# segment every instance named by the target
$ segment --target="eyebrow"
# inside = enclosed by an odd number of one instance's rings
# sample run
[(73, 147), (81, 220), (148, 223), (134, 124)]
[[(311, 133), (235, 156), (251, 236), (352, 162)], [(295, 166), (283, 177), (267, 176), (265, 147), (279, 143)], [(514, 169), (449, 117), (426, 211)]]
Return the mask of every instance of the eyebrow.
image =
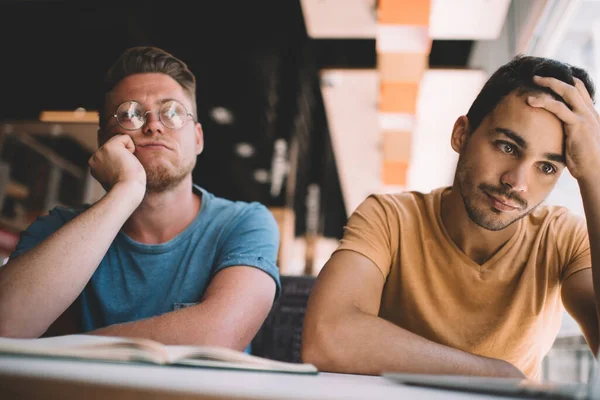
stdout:
[[(176, 101), (180, 103), (181, 103), (181, 101), (177, 99), (173, 98), (160, 98), (162, 99), (157, 99), (154, 103), (154, 104), (159, 105), (161, 105), (169, 101)], [(134, 101), (142, 105), (143, 107), (144, 103), (143, 101), (133, 98), (135, 99), (126, 100), (125, 102), (129, 101)], [(122, 105), (124, 102), (121, 103)]]
[(566, 165), (566, 161), (564, 156), (559, 154), (553, 153), (545, 153), (544, 156), (547, 160), (558, 162), (563, 164)]
[[(509, 129), (497, 127), (493, 130), (496, 132), (504, 135), (511, 139), (518, 145), (523, 149), (527, 149), (528, 146), (526, 140), (515, 132)], [(561, 163), (566, 165), (566, 161), (564, 155), (559, 154), (555, 153), (544, 153), (543, 157), (548, 160)]]
[(176, 101), (180, 103), (181, 103), (181, 101), (177, 99), (173, 98), (164, 98), (157, 101), (156, 104), (161, 104), (161, 105), (167, 102), (172, 101)]
[(521, 148), (526, 149), (528, 147), (527, 143), (524, 138), (523, 138), (515, 132), (509, 129), (498, 127), (494, 129), (495, 132), (503, 134), (511, 139), (518, 144)]

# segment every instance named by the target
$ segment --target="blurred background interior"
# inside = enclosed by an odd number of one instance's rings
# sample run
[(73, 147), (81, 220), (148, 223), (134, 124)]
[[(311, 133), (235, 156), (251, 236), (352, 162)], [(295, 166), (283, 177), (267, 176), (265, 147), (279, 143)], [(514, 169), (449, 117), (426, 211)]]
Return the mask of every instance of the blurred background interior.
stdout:
[[(406, 190), (426, 191), (451, 183), (457, 158), (450, 146), (450, 134), (454, 120), (465, 112), (492, 71), (519, 53), (555, 58), (587, 69), (598, 82), (600, 77), (600, 0), (327, 0), (111, 1), (3, 0), (0, 5), (0, 34), (3, 50), (0, 84), (0, 256), (7, 258), (23, 228), (56, 205), (75, 205), (96, 200), (105, 193), (89, 174), (87, 160), (96, 148), (96, 101), (104, 71), (127, 46), (156, 44), (188, 63), (198, 80), (198, 117), (204, 128), (205, 146), (194, 172), (194, 181), (216, 195), (235, 200), (258, 201), (269, 207), (280, 224), (281, 238), (279, 265), (284, 276), (315, 276), (338, 244), (347, 218), (367, 194)], [(566, 314), (560, 336), (545, 362), (544, 379), (586, 382), (594, 367), (593, 359), (574, 321)], [(583, 214), (577, 183), (566, 171), (547, 201)]]

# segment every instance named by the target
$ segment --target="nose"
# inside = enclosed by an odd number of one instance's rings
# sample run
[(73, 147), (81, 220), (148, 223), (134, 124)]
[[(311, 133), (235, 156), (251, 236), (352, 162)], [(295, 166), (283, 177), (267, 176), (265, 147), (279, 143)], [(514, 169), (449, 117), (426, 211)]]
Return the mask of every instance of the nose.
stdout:
[(528, 173), (529, 169), (525, 163), (517, 163), (513, 167), (504, 173), (501, 177), (501, 182), (504, 186), (508, 186), (514, 191), (521, 193), (527, 192), (528, 186)]
[(142, 127), (142, 133), (150, 136), (156, 133), (163, 134), (163, 126), (159, 118), (158, 113), (151, 111), (146, 111), (145, 116), (145, 121)]

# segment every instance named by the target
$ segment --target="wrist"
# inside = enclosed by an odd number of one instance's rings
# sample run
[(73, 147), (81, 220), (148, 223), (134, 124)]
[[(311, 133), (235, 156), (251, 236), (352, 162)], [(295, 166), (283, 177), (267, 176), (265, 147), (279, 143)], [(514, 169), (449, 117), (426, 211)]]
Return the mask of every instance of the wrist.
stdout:
[(131, 201), (129, 202), (136, 207), (140, 204), (144, 197), (145, 196), (146, 188), (142, 183), (136, 180), (132, 180), (128, 181), (124, 181), (118, 182), (110, 189), (109, 193), (113, 194), (117, 196), (122, 199), (125, 198)]
[(600, 165), (593, 168), (589, 168), (588, 172), (578, 177), (577, 181), (580, 187), (591, 186), (597, 186), (600, 179)]
[(510, 363), (504, 360), (490, 357), (483, 356), (479, 355), (478, 357), (480, 361), (479, 372), (478, 374), (484, 376), (496, 377), (517, 378), (525, 378), (524, 374), (516, 367)]

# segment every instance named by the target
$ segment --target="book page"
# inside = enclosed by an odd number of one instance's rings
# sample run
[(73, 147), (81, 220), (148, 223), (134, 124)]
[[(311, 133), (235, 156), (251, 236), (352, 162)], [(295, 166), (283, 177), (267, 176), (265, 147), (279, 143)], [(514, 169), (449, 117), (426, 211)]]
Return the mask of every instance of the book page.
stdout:
[(254, 364), (225, 361), (218, 361), (207, 359), (195, 359), (182, 359), (174, 363), (173, 365), (181, 365), (198, 367), (226, 369), (245, 370), (253, 371), (276, 372), (294, 373), (303, 374), (316, 374), (319, 372), (313, 364), (288, 363), (275, 361), (273, 364)]
[(182, 365), (202, 367), (299, 373), (318, 373), (317, 369), (311, 364), (290, 363), (267, 359), (222, 347), (162, 345), (158, 342), (146, 339), (85, 335), (68, 335), (55, 337), (36, 339), (24, 339), (0, 338), (0, 353), (43, 356), (48, 357), (76, 358), (92, 360), (148, 362), (148, 363)]
[(316, 373), (317, 371), (313, 365), (309, 364), (290, 363), (259, 357), (242, 352), (222, 347), (200, 346), (164, 346), (168, 355), (169, 362), (173, 364), (242, 369), (272, 371), (299, 372)]
[(89, 335), (66, 335), (48, 338), (30, 339), (0, 338), (0, 353), (22, 354), (93, 359), (124, 361), (137, 361), (157, 363), (161, 364), (166, 362), (166, 355), (160, 344), (151, 340)]

